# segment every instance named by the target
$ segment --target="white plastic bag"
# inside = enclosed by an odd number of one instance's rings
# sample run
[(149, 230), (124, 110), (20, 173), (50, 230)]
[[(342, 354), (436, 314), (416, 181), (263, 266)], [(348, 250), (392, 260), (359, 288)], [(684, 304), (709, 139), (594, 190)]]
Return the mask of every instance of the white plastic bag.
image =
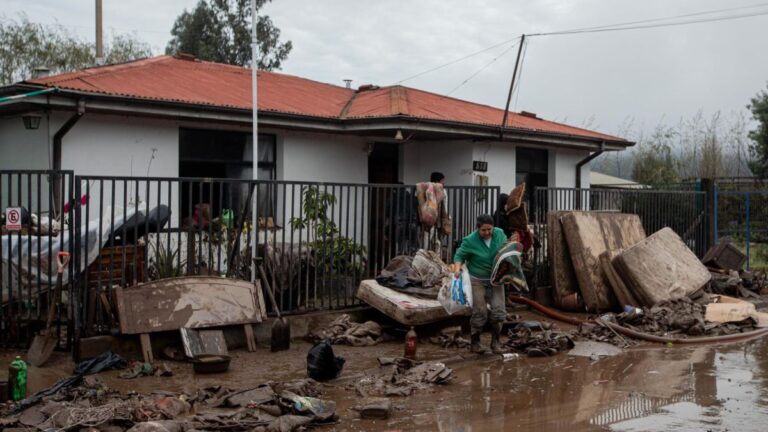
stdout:
[(443, 285), (438, 292), (438, 300), (445, 309), (448, 314), (451, 315), (466, 307), (471, 307), (473, 299), (471, 281), (468, 273), (464, 267), (460, 272), (459, 278), (452, 276), (448, 285)]

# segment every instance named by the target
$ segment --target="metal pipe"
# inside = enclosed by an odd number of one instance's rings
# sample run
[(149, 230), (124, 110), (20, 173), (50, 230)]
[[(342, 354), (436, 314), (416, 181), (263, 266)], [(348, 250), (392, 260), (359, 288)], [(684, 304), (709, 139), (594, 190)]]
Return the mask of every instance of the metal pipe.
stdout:
[(7, 103), (14, 102), (21, 99), (27, 98), (49, 93), (57, 92), (60, 90), (56, 87), (51, 88), (47, 88), (26, 93), (15, 95), (10, 96), (0, 97), (0, 105)]
[(577, 189), (582, 188), (581, 175), (581, 170), (583, 166), (602, 154), (605, 150), (605, 143), (604, 141), (600, 143), (600, 149), (580, 161), (576, 165), (576, 180), (575, 184)]

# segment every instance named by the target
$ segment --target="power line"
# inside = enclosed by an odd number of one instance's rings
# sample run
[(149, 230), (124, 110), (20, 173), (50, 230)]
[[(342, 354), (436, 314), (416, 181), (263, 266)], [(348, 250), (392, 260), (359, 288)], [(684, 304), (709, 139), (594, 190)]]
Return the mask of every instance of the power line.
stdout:
[[(630, 30), (693, 24), (708, 22), (722, 21), (768, 15), (768, 11), (761, 12), (754, 14), (747, 14), (708, 18), (709, 19), (693, 20), (653, 25), (639, 25), (644, 24), (657, 23), (682, 18), (687, 18), (726, 12), (732, 12), (740, 10), (753, 9), (763, 7), (768, 7), (768, 3), (760, 3), (746, 6), (705, 11), (678, 15), (611, 24), (607, 25), (588, 27), (558, 31), (534, 33), (526, 36), (542, 36), (600, 32), (611, 31)], [(398, 81), (394, 84), (400, 84), (404, 82), (430, 73), (460, 62), (508, 43), (515, 41), (521, 37), (518, 37), (504, 41), (482, 49), (440, 65), (418, 73)]]
[(759, 13), (740, 14), (722, 17), (717, 17), (693, 20), (654, 24), (619, 27), (606, 26), (605, 28), (596, 28), (588, 30), (570, 30), (554, 32), (537, 33), (526, 35), (529, 36), (542, 36), (565, 35), (589, 33), (594, 33), (631, 30), (657, 28), (679, 26), (702, 23), (714, 22), (756, 17), (768, 15), (768, 11), (758, 12)]
[(555, 33), (559, 34), (565, 32), (581, 31), (594, 30), (640, 24), (646, 24), (654, 22), (667, 21), (680, 18), (687, 18), (695, 16), (709, 15), (714, 13), (731, 12), (739, 10), (759, 8), (762, 7), (768, 7), (768, 3), (760, 3), (751, 5), (733, 8), (729, 8), (691, 13), (665, 17), (661, 17), (613, 24), (566, 30), (563, 31), (547, 32), (547, 34), (551, 33)]
[(456, 59), (444, 64), (432, 68), (400, 80), (394, 84), (400, 84), (404, 82), (421, 76), (435, 71), (460, 62), (493, 49), (507, 44), (515, 41), (520, 38), (519, 36), (502, 42), (464, 56)]
[(505, 55), (518, 45), (517, 44), (513, 44), (506, 49), (497, 56), (473, 73), (450, 91), (444, 95), (449, 96), (466, 84), (475, 77), (492, 64)]

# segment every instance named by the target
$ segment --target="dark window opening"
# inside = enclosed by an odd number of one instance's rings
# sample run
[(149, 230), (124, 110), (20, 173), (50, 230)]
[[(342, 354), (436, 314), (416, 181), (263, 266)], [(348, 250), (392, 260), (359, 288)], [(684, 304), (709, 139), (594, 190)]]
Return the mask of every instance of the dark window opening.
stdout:
[[(253, 163), (252, 134), (243, 132), (181, 128), (179, 146), (179, 177), (239, 179), (251, 181), (253, 173)], [(207, 205), (210, 211), (210, 218), (219, 217), (222, 209), (231, 209), (237, 212), (244, 206), (249, 193), (247, 182), (219, 182), (183, 181), (180, 190), (181, 218), (191, 217), (199, 205)], [(258, 180), (274, 180), (276, 176), (276, 136), (269, 134), (259, 134), (259, 143)], [(265, 216), (274, 216), (274, 194), (270, 193), (272, 188), (261, 187), (259, 191), (259, 214)]]

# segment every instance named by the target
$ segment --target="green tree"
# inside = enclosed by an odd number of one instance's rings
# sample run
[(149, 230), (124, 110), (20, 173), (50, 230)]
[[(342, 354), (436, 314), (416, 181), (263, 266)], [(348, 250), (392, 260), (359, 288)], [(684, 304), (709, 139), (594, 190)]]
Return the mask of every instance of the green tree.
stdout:
[(752, 141), (750, 148), (752, 159), (749, 163), (749, 166), (754, 175), (763, 178), (768, 178), (768, 92), (762, 90), (753, 98), (748, 106), (757, 125), (756, 129), (749, 132), (749, 137)]
[[(185, 10), (177, 18), (171, 32), (173, 36), (166, 48), (166, 54), (175, 54), (180, 52), (192, 54), (203, 60), (245, 66), (250, 66), (252, 62), (251, 37), (251, 0), (200, 0), (191, 12)], [(292, 48), (292, 42), (280, 42), (280, 31), (267, 15), (259, 15), (257, 25), (259, 68), (265, 70), (279, 69), (282, 63), (288, 56)], [(270, 0), (256, 0), (257, 12)]]
[[(94, 43), (81, 40), (61, 25), (44, 25), (30, 22), (25, 14), (20, 14), (17, 20), (10, 19), (0, 20), (0, 86), (30, 78), (32, 71), (38, 67), (47, 67), (54, 73), (68, 72), (95, 65), (95, 48)], [(128, 61), (153, 55), (150, 46), (129, 34), (118, 34), (105, 44), (105, 60), (107, 64)]]
[(675, 129), (659, 126), (655, 131), (649, 141), (641, 143), (635, 153), (633, 168), (633, 179), (640, 184), (648, 185), (656, 187), (678, 183), (680, 179), (670, 143), (675, 137)]

